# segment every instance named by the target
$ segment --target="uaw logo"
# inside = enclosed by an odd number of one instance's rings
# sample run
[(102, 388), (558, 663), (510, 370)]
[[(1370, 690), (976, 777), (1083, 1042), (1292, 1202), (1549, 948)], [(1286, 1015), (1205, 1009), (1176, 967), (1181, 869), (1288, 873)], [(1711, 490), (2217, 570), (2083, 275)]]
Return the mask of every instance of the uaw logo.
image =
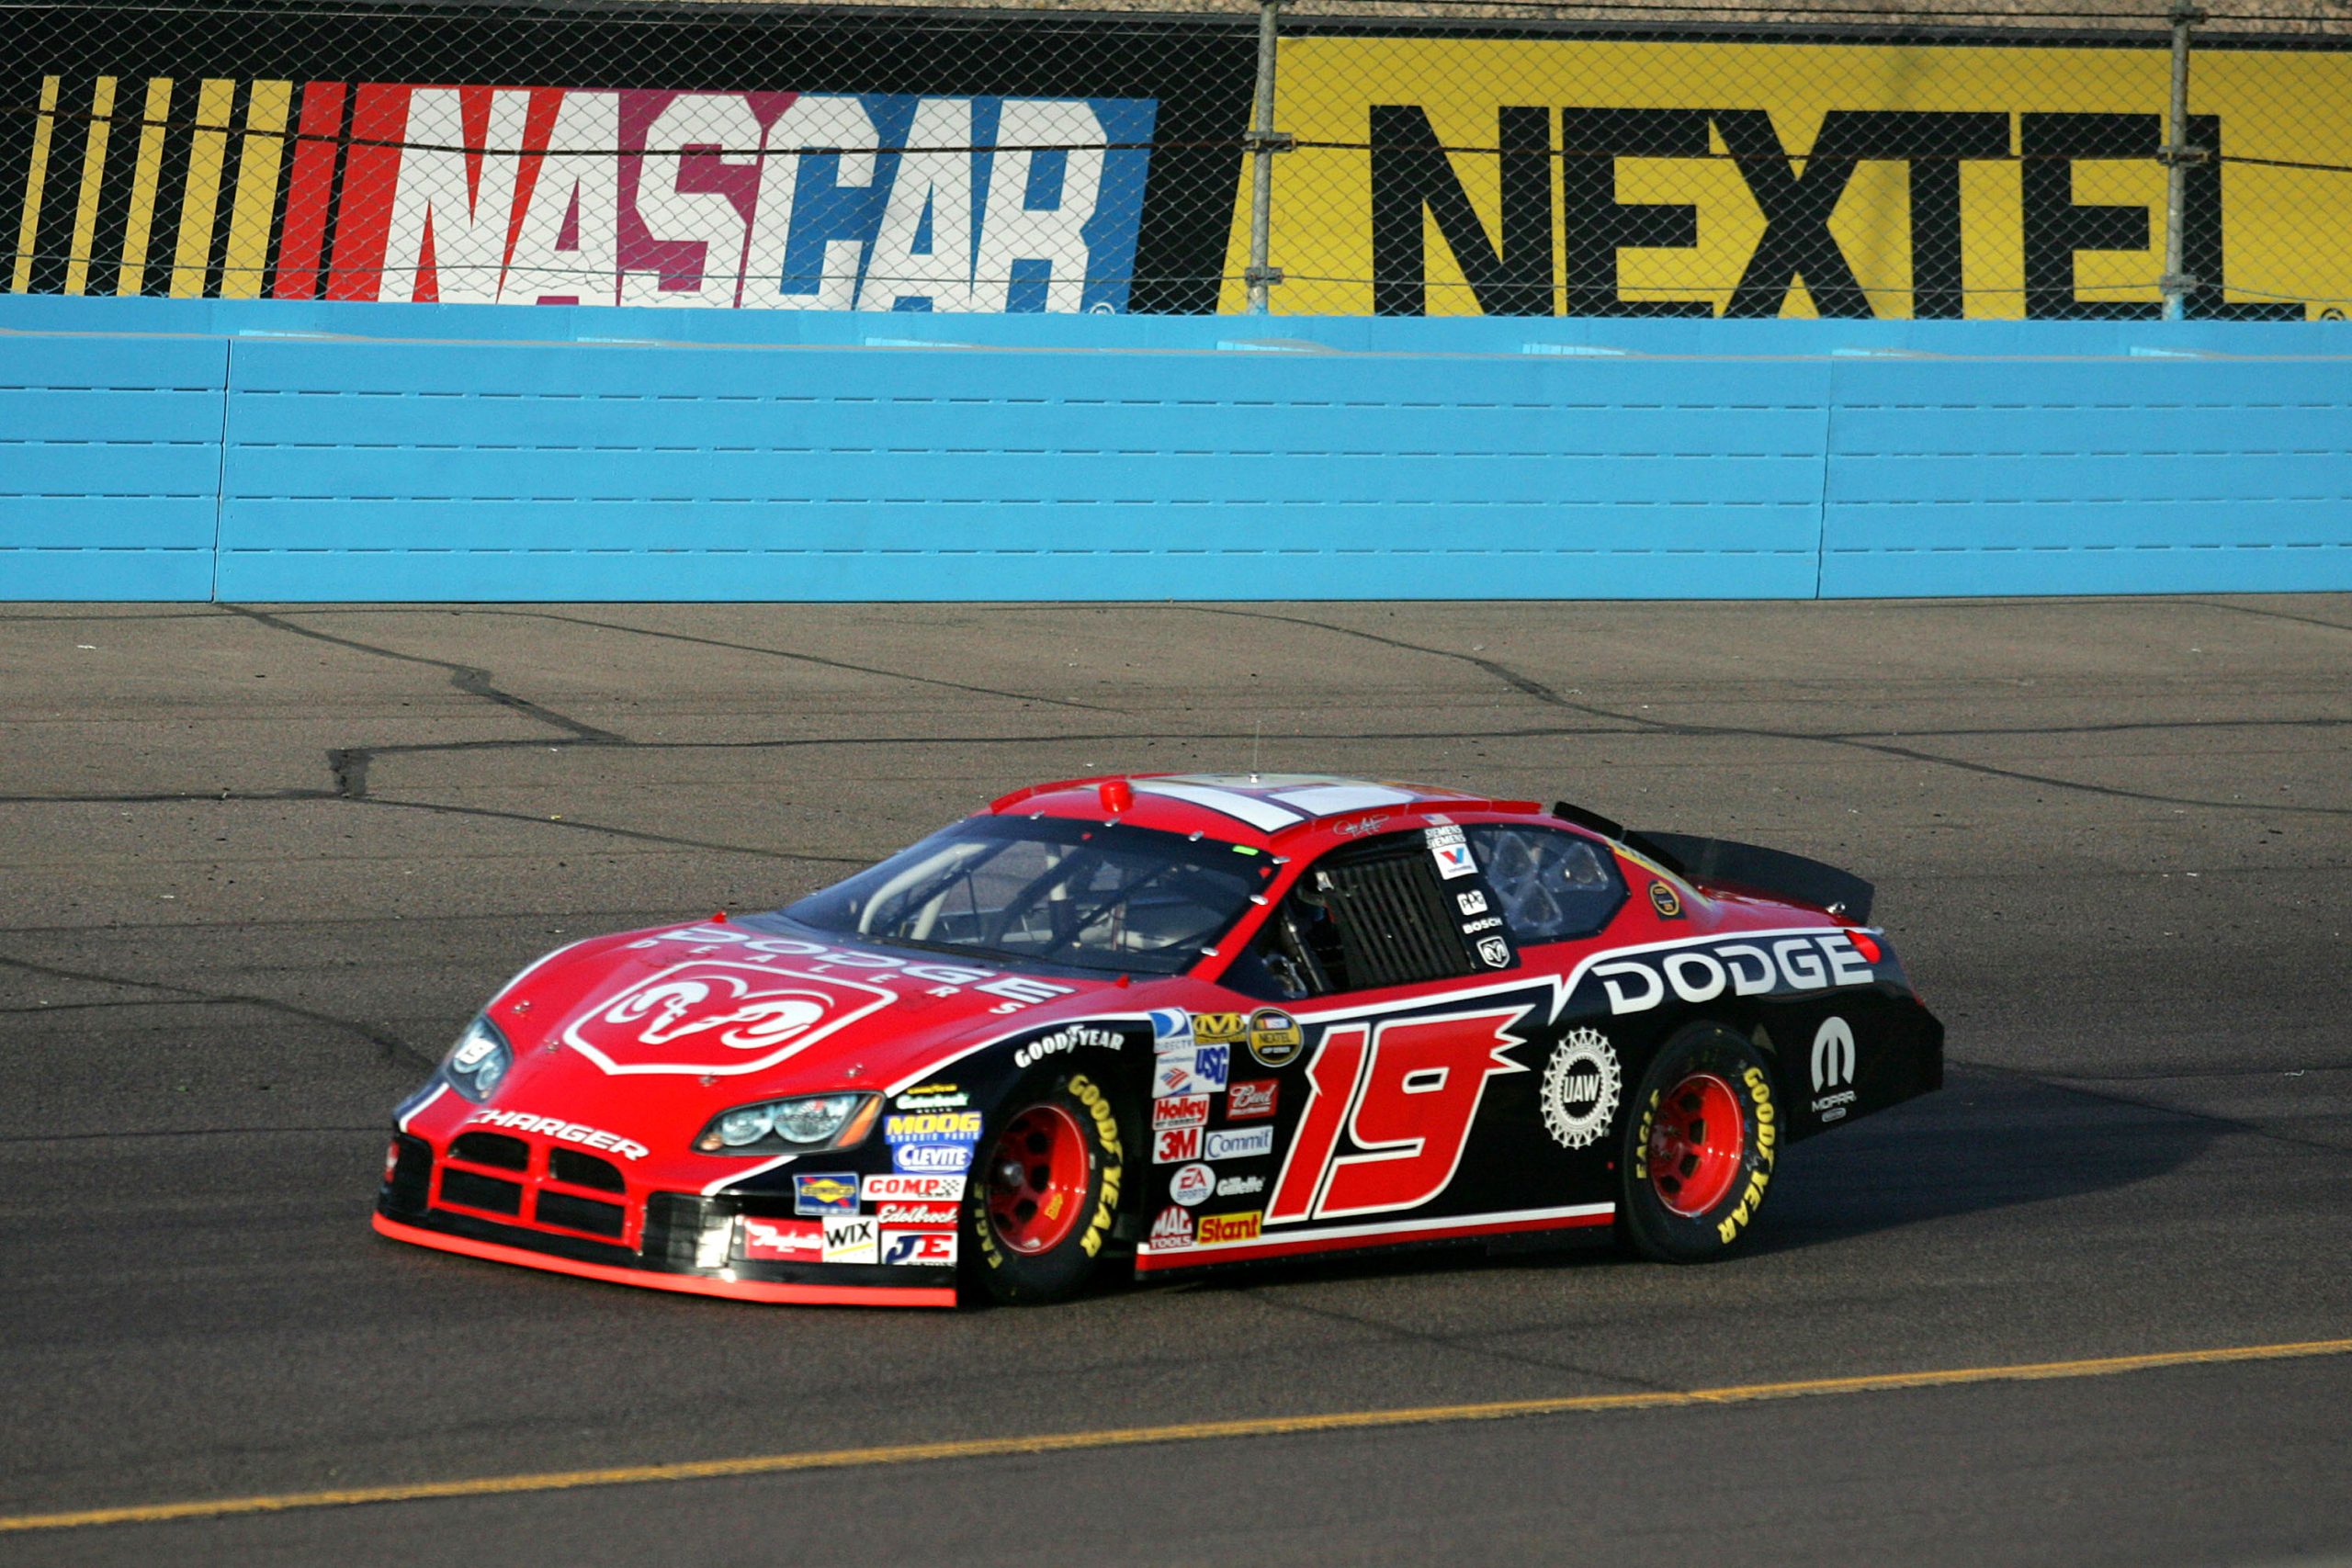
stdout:
[(879, 985), (774, 967), (697, 959), (669, 967), (624, 989), (568, 1025), (562, 1039), (609, 1074), (686, 1073), (708, 1076), (738, 1076), (768, 1068), (894, 1001), (896, 994)]

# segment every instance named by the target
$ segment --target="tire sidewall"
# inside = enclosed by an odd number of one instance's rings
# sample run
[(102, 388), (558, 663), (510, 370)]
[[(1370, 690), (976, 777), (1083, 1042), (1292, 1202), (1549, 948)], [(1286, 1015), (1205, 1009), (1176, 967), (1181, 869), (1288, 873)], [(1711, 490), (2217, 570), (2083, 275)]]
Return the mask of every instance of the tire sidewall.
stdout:
[[(1641, 1255), (1659, 1261), (1699, 1262), (1725, 1255), (1745, 1241), (1770, 1188), (1781, 1143), (1781, 1122), (1770, 1065), (1758, 1047), (1724, 1025), (1701, 1021), (1678, 1031), (1656, 1055), (1636, 1092), (1634, 1115), (1628, 1119), (1620, 1166), (1623, 1174), (1621, 1213), (1624, 1239)], [(1713, 1208), (1697, 1215), (1683, 1215), (1668, 1207), (1652, 1184), (1649, 1164), (1650, 1139), (1666, 1094), (1690, 1075), (1707, 1072), (1725, 1081), (1741, 1102), (1745, 1134), (1739, 1166), (1728, 1191)]]
[[(1134, 1152), (1129, 1131), (1134, 1122), (1111, 1076), (1102, 1072), (1057, 1068), (1025, 1076), (1002, 1100), (967, 1189), (965, 1208), (966, 1250), (971, 1276), (991, 1300), (1010, 1304), (1061, 1300), (1084, 1289), (1110, 1256)], [(1080, 1220), (1057, 1246), (1041, 1253), (1021, 1253), (1001, 1244), (988, 1207), (988, 1173), (996, 1156), (996, 1140), (1028, 1109), (1042, 1104), (1057, 1105), (1070, 1113), (1084, 1134), (1090, 1169)]]

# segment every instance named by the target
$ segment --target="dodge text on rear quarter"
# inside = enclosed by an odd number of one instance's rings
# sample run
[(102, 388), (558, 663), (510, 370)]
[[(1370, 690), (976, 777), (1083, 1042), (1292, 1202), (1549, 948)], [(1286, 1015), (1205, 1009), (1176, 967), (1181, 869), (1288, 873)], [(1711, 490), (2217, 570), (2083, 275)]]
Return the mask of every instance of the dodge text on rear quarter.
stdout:
[(1768, 1201), (1786, 1145), (1939, 1087), (1942, 1034), (1870, 919), (1869, 885), (1814, 861), (1728, 841), (1627, 830), (1592, 813), (1414, 785), (1306, 775), (1091, 778), (1035, 786), (785, 910), (592, 939), (544, 957), (498, 992), (396, 1119), (374, 1224), (400, 1241), (603, 1280), (767, 1302), (955, 1305), (961, 1284), (1001, 1302), (1054, 1301), (1116, 1273), (1159, 1274), (1272, 1258), (1608, 1226), (1649, 1258), (1702, 1261), (1736, 1247)]

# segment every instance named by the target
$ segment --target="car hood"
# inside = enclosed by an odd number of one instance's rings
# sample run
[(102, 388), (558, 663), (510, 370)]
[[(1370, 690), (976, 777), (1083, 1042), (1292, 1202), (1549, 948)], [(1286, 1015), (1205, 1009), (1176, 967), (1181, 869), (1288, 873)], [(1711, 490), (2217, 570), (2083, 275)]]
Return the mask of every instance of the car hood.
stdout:
[(518, 976), (484, 1010), (514, 1052), (514, 1066), (493, 1097), (502, 1106), (526, 1102), (546, 1114), (605, 1114), (617, 1103), (640, 1112), (665, 1102), (691, 1111), (793, 1092), (901, 1088), (970, 1047), (1070, 1017), (1094, 1017), (1107, 1001), (1120, 1013), (1141, 1013), (1146, 987), (1059, 975), (1051, 977), (944, 956), (804, 937), (755, 921), (708, 921), (596, 938), (549, 955)]

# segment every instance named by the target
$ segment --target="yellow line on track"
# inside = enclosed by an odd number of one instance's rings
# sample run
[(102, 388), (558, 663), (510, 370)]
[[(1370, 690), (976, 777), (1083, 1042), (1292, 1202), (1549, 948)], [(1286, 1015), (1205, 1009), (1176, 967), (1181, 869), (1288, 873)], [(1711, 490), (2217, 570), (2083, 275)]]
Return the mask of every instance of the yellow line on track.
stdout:
[(1700, 1389), (1547, 1398), (1190, 1423), (1116, 1429), (967, 1439), (229, 1498), (0, 1517), (0, 1532), (156, 1523), (328, 1507), (560, 1491), (572, 1489), (1036, 1454), (1142, 1445), (1291, 1435), (1572, 1414), (1726, 1405), (1777, 1399), (2002, 1382), (2076, 1379), (2177, 1367), (2352, 1354), (2352, 1337), (2315, 1341), (2185, 1350), (2111, 1358), (1904, 1372)]

